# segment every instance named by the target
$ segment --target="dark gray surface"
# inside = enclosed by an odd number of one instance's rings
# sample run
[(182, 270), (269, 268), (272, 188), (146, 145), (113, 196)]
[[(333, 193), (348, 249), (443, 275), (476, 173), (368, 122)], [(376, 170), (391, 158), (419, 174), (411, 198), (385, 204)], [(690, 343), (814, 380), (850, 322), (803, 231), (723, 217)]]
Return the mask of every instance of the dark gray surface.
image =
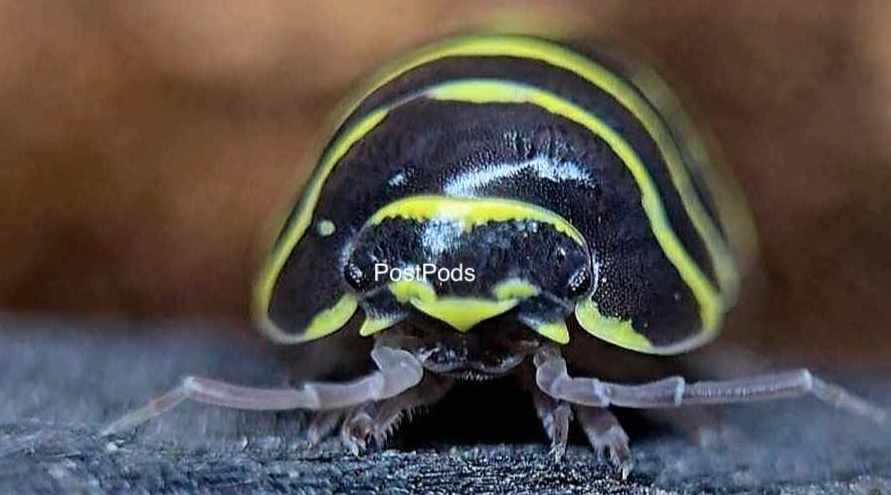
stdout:
[[(0, 493), (244, 492), (294, 493), (689, 493), (702, 492), (836, 493), (891, 494), (891, 433), (807, 399), (730, 408), (726, 421), (746, 434), (747, 440), (737, 445), (706, 450), (693, 446), (682, 435), (634, 421), (629, 429), (637, 468), (628, 481), (621, 481), (581, 443), (570, 448), (563, 464), (552, 463), (526, 398), (479, 387), (457, 392), (404, 430), (389, 449), (357, 457), (342, 451), (335, 440), (309, 450), (300, 435), (303, 418), (299, 413), (248, 413), (188, 404), (132, 433), (109, 439), (96, 436), (99, 425), (174, 384), (178, 375), (194, 372), (247, 384), (274, 385), (279, 381), (277, 365), (246, 342), (211, 339), (201, 330), (208, 325), (179, 323), (161, 332), (158, 325), (101, 324), (120, 328), (111, 335), (90, 330), (98, 324), (74, 324), (0, 316)], [(887, 406), (891, 393), (886, 379), (869, 378), (874, 385), (854, 387)]]

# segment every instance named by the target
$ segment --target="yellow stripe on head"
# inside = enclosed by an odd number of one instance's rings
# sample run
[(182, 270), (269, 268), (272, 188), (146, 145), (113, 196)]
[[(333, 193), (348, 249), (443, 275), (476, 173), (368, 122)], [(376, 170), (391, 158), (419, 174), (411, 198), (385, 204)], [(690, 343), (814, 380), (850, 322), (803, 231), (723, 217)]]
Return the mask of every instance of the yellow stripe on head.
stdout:
[(497, 300), (504, 300), (516, 298), (524, 299), (538, 295), (541, 291), (539, 287), (525, 280), (518, 278), (511, 278), (496, 284), (491, 291)]
[(431, 284), (419, 280), (404, 280), (390, 283), (387, 287), (400, 303), (409, 303), (421, 312), (446, 323), (461, 332), (465, 332), (478, 323), (485, 320), (504, 313), (516, 306), (522, 299), (516, 298), (495, 301), (480, 298), (466, 297), (439, 297)]
[(373, 214), (367, 224), (379, 224), (388, 218), (402, 218), (423, 221), (436, 219), (454, 221), (467, 230), (491, 222), (522, 221), (531, 221), (549, 224), (557, 231), (569, 237), (582, 246), (586, 246), (586, 241), (582, 235), (574, 226), (559, 215), (536, 205), (519, 201), (496, 198), (460, 198), (432, 195), (419, 195), (398, 200), (388, 204)]
[(427, 301), (434, 301), (437, 297), (435, 290), (431, 284), (418, 280), (399, 280), (388, 285), (388, 289), (396, 298), (398, 302), (405, 303), (412, 300)]
[(480, 322), (507, 312), (518, 304), (520, 300), (514, 299), (499, 301), (492, 301), (484, 299), (461, 297), (442, 297), (432, 301), (414, 300), (409, 301), (413, 306), (422, 312), (434, 318), (447, 323), (460, 332), (465, 332)]
[(558, 320), (558, 321), (543, 323), (538, 323), (527, 321), (525, 323), (541, 335), (559, 344), (564, 345), (569, 343), (570, 339), (568, 328), (564, 320)]
[[(539, 295), (540, 289), (529, 282), (511, 278), (503, 281), (495, 285), (492, 290), (495, 300), (476, 297), (446, 296), (441, 298), (429, 283), (416, 280), (392, 282), (387, 287), (400, 303), (408, 303), (424, 314), (446, 323), (460, 332), (466, 332), (480, 322), (508, 312), (524, 300)], [(569, 334), (565, 321), (541, 322), (522, 319), (525, 323), (541, 335), (559, 344), (569, 343)], [(374, 331), (380, 330), (375, 326)]]

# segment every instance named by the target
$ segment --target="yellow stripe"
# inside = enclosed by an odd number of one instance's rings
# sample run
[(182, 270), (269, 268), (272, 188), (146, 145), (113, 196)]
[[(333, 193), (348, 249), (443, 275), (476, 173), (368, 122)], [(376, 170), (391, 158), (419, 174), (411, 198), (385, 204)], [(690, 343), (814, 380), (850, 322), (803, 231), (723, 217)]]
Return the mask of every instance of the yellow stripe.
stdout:
[(520, 278), (510, 278), (496, 284), (491, 291), (497, 300), (518, 299), (524, 299), (536, 296), (542, 291), (539, 287), (532, 283)]
[(366, 314), (366, 317), (359, 330), (359, 335), (364, 337), (372, 335), (393, 326), (401, 320), (401, 317), (376, 317)]
[(632, 67), (629, 77), (660, 111), (672, 128), (680, 135), (680, 139), (692, 158), (689, 166), (700, 174), (713, 194), (716, 209), (733, 252), (734, 267), (716, 266), (722, 282), (722, 288), (727, 294), (730, 301), (734, 300), (739, 287), (741, 275), (748, 270), (757, 252), (757, 232), (743, 191), (718, 155), (719, 148), (709, 141), (715, 141), (707, 128), (697, 127), (674, 93), (660, 75), (647, 65), (637, 64)]
[(488, 319), (506, 312), (516, 306), (522, 300), (517, 298), (505, 300), (492, 300), (470, 297), (440, 297), (429, 283), (416, 280), (407, 280), (390, 283), (387, 287), (400, 303), (409, 303), (423, 313), (448, 324), (460, 332), (465, 332), (481, 321)]
[[(497, 296), (496, 300), (473, 297), (438, 296), (431, 284), (421, 281), (400, 281), (389, 284), (388, 288), (400, 303), (409, 303), (423, 313), (448, 324), (458, 331), (463, 333), (468, 331), (480, 322), (502, 314), (514, 308), (523, 300), (538, 295), (539, 289), (531, 283), (519, 279), (511, 278), (496, 284), (491, 291)], [(524, 320), (524, 322), (544, 337), (562, 345), (568, 344), (570, 337), (565, 321), (543, 322)], [(372, 331), (379, 331), (375, 325)]]
[(617, 346), (643, 353), (657, 353), (658, 348), (651, 343), (649, 339), (635, 330), (632, 325), (631, 321), (605, 316), (600, 313), (595, 303), (591, 299), (587, 298), (577, 304), (575, 312), (577, 320), (585, 329), (599, 338)]
[(694, 191), (689, 175), (683, 164), (677, 145), (654, 109), (622, 78), (589, 58), (554, 43), (538, 39), (519, 36), (499, 35), (482, 35), (455, 38), (426, 47), (393, 64), (374, 79), (354, 102), (350, 112), (356, 108), (362, 100), (374, 91), (400, 75), (414, 68), (442, 58), (460, 56), (506, 56), (536, 60), (570, 71), (587, 80), (613, 97), (638, 119), (656, 143), (668, 167), (673, 184), (677, 189), (685, 209), (695, 228), (703, 240), (712, 260), (722, 288), (732, 287), (734, 274), (736, 270), (733, 257)]
[(401, 280), (388, 284), (389, 291), (396, 297), (397, 301), (403, 304), (412, 300), (418, 300), (428, 302), (435, 301), (438, 297), (433, 286), (425, 281), (415, 280)]
[(262, 331), (273, 341), (280, 344), (296, 344), (320, 338), (330, 334), (342, 328), (350, 319), (358, 307), (358, 301), (353, 294), (348, 293), (342, 296), (334, 306), (320, 310), (316, 313), (302, 332), (293, 334), (285, 333), (269, 320), (268, 315), (264, 315), (258, 322)]
[(432, 301), (412, 299), (408, 302), (423, 313), (448, 324), (460, 332), (465, 333), (480, 322), (502, 314), (513, 308), (520, 302), (516, 299), (500, 301), (492, 301), (484, 299), (463, 297), (442, 297)]
[(590, 299), (585, 299), (576, 305), (575, 314), (578, 321), (586, 331), (605, 341), (626, 349), (648, 354), (663, 355), (676, 355), (704, 345), (713, 339), (717, 335), (714, 333), (702, 333), (682, 341), (664, 346), (656, 346), (646, 337), (635, 330), (630, 321), (602, 315), (594, 302)]
[(429, 97), (444, 100), (483, 103), (499, 102), (532, 104), (580, 124), (605, 141), (631, 172), (641, 192), (643, 207), (650, 221), (652, 230), (662, 250), (678, 271), (682, 279), (691, 289), (699, 304), (704, 333), (709, 334), (717, 332), (723, 311), (723, 305), (719, 295), (711, 285), (699, 267), (686, 251), (668, 222), (659, 193), (647, 170), (631, 146), (613, 129), (582, 108), (551, 93), (533, 87), (497, 80), (467, 80), (448, 83), (432, 88), (425, 94)]
[(552, 225), (557, 231), (571, 238), (581, 246), (586, 246), (586, 241), (580, 232), (571, 224), (557, 214), (538, 206), (518, 201), (495, 198), (456, 198), (432, 195), (417, 195), (398, 200), (388, 204), (373, 214), (367, 224), (378, 224), (389, 218), (402, 218), (419, 220), (444, 219), (458, 222), (465, 230), (490, 222), (501, 222), (513, 220), (529, 220)]
[(255, 286), (253, 306), (254, 317), (263, 331), (272, 338), (281, 340), (281, 333), (268, 318), (268, 308), (275, 282), (286, 260), (311, 223), (312, 215), (325, 181), (331, 170), (353, 145), (381, 122), (388, 113), (388, 109), (381, 109), (370, 113), (340, 137), (323, 157), (304, 190), (298, 209), (297, 217), (293, 222), (285, 226), (286, 231), (265, 262)]
[(568, 329), (565, 320), (557, 320), (557, 321), (545, 323), (537, 323), (529, 321), (525, 322), (528, 325), (541, 335), (559, 344), (564, 345), (569, 343), (570, 337)]

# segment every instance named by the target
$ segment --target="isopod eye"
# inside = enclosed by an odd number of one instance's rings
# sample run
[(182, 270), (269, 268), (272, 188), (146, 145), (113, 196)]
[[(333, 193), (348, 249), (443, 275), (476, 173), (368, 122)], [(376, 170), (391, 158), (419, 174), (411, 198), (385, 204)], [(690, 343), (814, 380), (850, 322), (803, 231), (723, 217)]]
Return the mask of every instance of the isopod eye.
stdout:
[(571, 276), (567, 286), (567, 293), (570, 298), (574, 298), (586, 294), (592, 285), (592, 279), (590, 270), (586, 267), (577, 271)]
[(349, 285), (357, 292), (362, 292), (366, 290), (370, 287), (370, 280), (359, 266), (349, 261), (344, 268), (343, 276)]

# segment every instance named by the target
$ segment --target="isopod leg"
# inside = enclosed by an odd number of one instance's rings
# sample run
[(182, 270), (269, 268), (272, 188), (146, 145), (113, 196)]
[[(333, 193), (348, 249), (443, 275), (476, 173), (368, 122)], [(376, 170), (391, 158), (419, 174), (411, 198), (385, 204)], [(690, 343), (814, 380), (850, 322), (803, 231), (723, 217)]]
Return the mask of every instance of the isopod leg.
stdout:
[(341, 427), (341, 441), (350, 450), (355, 453), (363, 452), (368, 446), (368, 441), (373, 440), (379, 447), (384, 445), (387, 439), (407, 415), (409, 420), (412, 412), (419, 408), (435, 403), (443, 397), (452, 386), (453, 380), (449, 378), (428, 374), (418, 385), (397, 396), (378, 402), (370, 402), (352, 409), (347, 415)]
[(296, 409), (323, 410), (344, 408), (368, 402), (386, 399), (397, 395), (417, 385), (423, 377), (423, 367), (412, 354), (406, 351), (379, 346), (372, 351), (371, 356), (379, 369), (361, 378), (345, 383), (307, 382), (298, 389), (266, 389), (240, 386), (196, 376), (186, 376), (178, 387), (151, 401), (145, 406), (129, 413), (102, 429), (101, 434), (107, 435), (129, 429), (169, 410), (186, 400), (232, 408), (256, 410), (285, 410)]
[(616, 418), (608, 409), (582, 406), (575, 406), (575, 416), (596, 454), (602, 458), (604, 454), (608, 455), (610, 463), (620, 472), (622, 479), (626, 479), (632, 470), (633, 465), (628, 436)]
[(725, 404), (800, 397), (806, 395), (811, 395), (830, 405), (871, 419), (882, 424), (887, 420), (887, 412), (875, 405), (813, 375), (806, 369), (760, 375), (743, 379), (722, 381), (707, 381), (687, 384), (682, 377), (676, 376), (653, 382), (633, 385), (624, 385), (605, 382), (592, 378), (575, 378), (568, 375), (565, 361), (555, 349), (549, 347), (541, 350), (535, 355), (536, 382), (541, 390), (555, 398), (581, 405), (605, 407), (611, 405), (640, 409), (674, 407), (690, 405)]
[(569, 404), (563, 401), (554, 398), (534, 388), (532, 394), (536, 411), (546, 433), (551, 442), (551, 454), (556, 462), (560, 461), (564, 455), (567, 447), (569, 429), (572, 416), (572, 412)]
[(306, 438), (310, 446), (314, 446), (318, 444), (335, 430), (348, 411), (346, 410), (334, 410), (332, 411), (319, 411), (312, 415), (306, 431)]

